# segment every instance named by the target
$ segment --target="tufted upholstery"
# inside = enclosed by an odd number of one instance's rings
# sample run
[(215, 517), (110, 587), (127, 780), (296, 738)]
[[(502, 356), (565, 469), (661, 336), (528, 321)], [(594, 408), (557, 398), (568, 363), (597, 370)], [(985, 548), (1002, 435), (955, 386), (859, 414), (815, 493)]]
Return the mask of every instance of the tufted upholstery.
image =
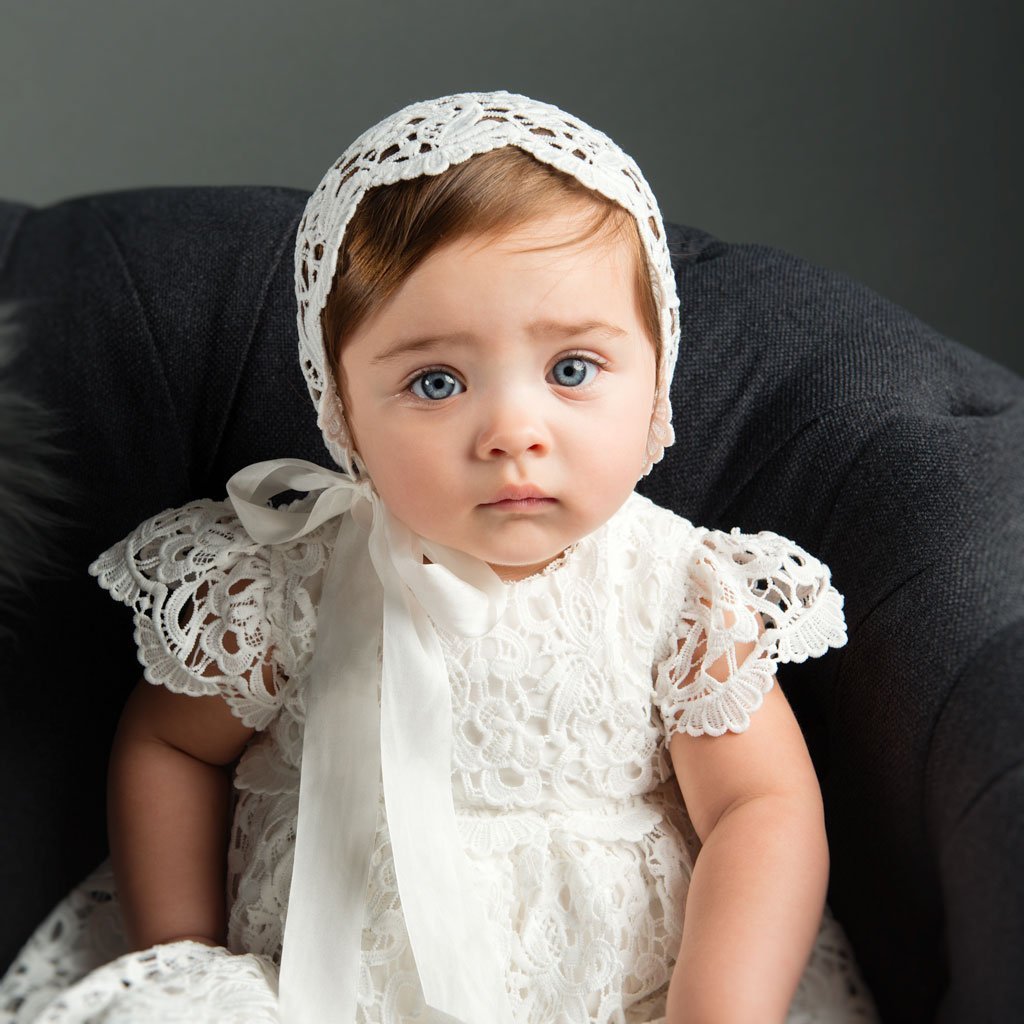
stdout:
[[(938, 333), (859, 283), (766, 246), (726, 244), (696, 229), (669, 225), (682, 302), (682, 345), (673, 393), (677, 443), (639, 489), (703, 526), (784, 533), (828, 563), (845, 598), (851, 642), (826, 658), (781, 669), (780, 678), (805, 733), (823, 787), (832, 858), (829, 902), (848, 933), (886, 1021), (1010, 1021), (1024, 1004), (1024, 884), (1017, 866), (1024, 843), (1024, 690), (1018, 650), (1024, 637), (1024, 380)], [(224, 482), (237, 468), (256, 460), (293, 455), (329, 465), (296, 358), (291, 248), (306, 194), (272, 187), (148, 189), (79, 197), (42, 209), (0, 201), (0, 302), (18, 302), (22, 349), (3, 380), (46, 410), (53, 448), (45, 466), (59, 483), (42, 502), (51, 518), (23, 548), (30, 562), (39, 544), (56, 553), (55, 565), (13, 588), (14, 566), (0, 568), (0, 584), (17, 597), (3, 645), (4, 772), (0, 848), (6, 908), (0, 950), (4, 967), (48, 909), (106, 854), (103, 814), (105, 758), (121, 703), (139, 675), (128, 616), (85, 575), (87, 562), (146, 516), (196, 497), (224, 497)], [(12, 485), (32, 497), (39, 478), (25, 466)], [(26, 530), (7, 510), (0, 510), (0, 530)]]

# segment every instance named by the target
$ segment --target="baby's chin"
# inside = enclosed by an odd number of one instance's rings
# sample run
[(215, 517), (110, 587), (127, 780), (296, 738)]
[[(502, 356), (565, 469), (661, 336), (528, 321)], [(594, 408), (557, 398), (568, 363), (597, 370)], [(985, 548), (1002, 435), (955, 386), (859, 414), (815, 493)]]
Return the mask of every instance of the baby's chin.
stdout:
[[(553, 562), (561, 557), (562, 552), (538, 563), (527, 565), (510, 565), (495, 563), (486, 563), (503, 582), (512, 582), (526, 578), (540, 572)], [(425, 554), (423, 558), (423, 564), (433, 564)]]
[(562, 551), (553, 556), (536, 563), (525, 565), (513, 565), (488, 563), (491, 569), (505, 582), (511, 582), (527, 578), (542, 571), (561, 556)]

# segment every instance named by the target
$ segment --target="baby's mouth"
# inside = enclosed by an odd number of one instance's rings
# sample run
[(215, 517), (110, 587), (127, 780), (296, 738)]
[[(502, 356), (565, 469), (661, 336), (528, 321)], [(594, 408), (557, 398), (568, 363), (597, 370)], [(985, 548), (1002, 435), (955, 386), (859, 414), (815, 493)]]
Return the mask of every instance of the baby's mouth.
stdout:
[(512, 504), (520, 504), (532, 502), (543, 503), (556, 501), (545, 494), (543, 490), (532, 484), (522, 484), (520, 485), (508, 485), (499, 490), (489, 502), (484, 503), (485, 507)]
[(482, 507), (489, 509), (516, 511), (538, 510), (549, 507), (556, 503), (556, 499), (548, 497), (529, 497), (518, 499), (507, 499), (486, 503)]

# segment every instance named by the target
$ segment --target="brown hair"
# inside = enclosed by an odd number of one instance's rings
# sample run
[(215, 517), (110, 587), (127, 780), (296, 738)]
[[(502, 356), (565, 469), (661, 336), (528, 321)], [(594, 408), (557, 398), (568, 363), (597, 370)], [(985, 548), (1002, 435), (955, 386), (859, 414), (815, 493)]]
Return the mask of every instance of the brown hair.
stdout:
[(643, 323), (661, 366), (659, 308), (648, 270), (647, 255), (635, 219), (625, 208), (584, 186), (576, 178), (538, 160), (523, 149), (510, 145), (476, 155), (435, 175), (426, 175), (370, 189), (360, 202), (346, 228), (331, 289), (321, 317), (327, 364), (339, 384), (341, 351), (345, 339), (389, 299), (434, 248), (464, 236), (495, 234), (518, 226), (557, 207), (587, 199), (594, 205), (594, 215), (576, 238), (530, 251), (556, 248), (607, 235), (625, 239), (633, 251), (635, 287)]

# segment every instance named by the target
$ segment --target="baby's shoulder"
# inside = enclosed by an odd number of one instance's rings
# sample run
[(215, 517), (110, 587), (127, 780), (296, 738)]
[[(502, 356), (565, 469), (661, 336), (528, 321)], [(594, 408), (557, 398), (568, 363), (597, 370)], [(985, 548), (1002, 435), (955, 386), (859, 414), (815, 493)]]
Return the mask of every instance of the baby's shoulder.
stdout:
[(149, 548), (153, 567), (158, 573), (166, 571), (186, 554), (193, 554), (206, 566), (238, 554), (259, 555), (261, 546), (248, 535), (229, 501), (199, 498), (180, 506), (165, 509), (140, 522), (126, 537), (122, 543), (134, 552)]
[(229, 502), (210, 499), (197, 499), (180, 506), (167, 508), (138, 523), (131, 531), (96, 557), (89, 567), (89, 572), (111, 595), (138, 608), (148, 604), (150, 596), (166, 593), (168, 589), (192, 590), (207, 585), (210, 577), (230, 570), (233, 564), (242, 561), (258, 564), (262, 561), (260, 547), (246, 533)]
[(621, 598), (630, 608), (642, 608), (656, 620), (663, 615), (671, 618), (687, 591), (688, 566), (703, 531), (684, 517), (634, 491), (617, 515), (610, 521), (607, 536), (607, 571), (613, 587), (621, 592)]
[(613, 518), (609, 539), (613, 547), (646, 551), (662, 562), (691, 552), (704, 530), (695, 526), (690, 520), (634, 491), (627, 500), (619, 514)]
[[(139, 523), (121, 540), (99, 555), (88, 569), (104, 588), (116, 592), (130, 591), (136, 597), (166, 588), (193, 590), (217, 585), (228, 593), (237, 592), (241, 579), (259, 579), (265, 588), (280, 589), (319, 572), (330, 555), (326, 524), (302, 537), (274, 544), (260, 543), (249, 534), (229, 499), (201, 498), (157, 513)], [(293, 509), (306, 498), (286, 506)], [(117, 593), (124, 600), (128, 593)]]
[(820, 575), (828, 570), (820, 561), (789, 538), (769, 530), (747, 532), (735, 526), (727, 530), (699, 525), (634, 491), (611, 524), (610, 541), (613, 545), (642, 546), (662, 559), (678, 563), (690, 574), (713, 561), (737, 569), (759, 572), (768, 563), (792, 562)]
[[(229, 500), (199, 499), (149, 517), (95, 559), (88, 570), (104, 590), (134, 611), (139, 657), (149, 681), (163, 683), (173, 691), (197, 695), (222, 693), (247, 726), (265, 729), (285, 698), (285, 682), (303, 676), (310, 660), (322, 572), (330, 556), (331, 524), (325, 524), (298, 538), (271, 544), (259, 543), (248, 532)], [(274, 680), (270, 688), (260, 682), (268, 665)]]

